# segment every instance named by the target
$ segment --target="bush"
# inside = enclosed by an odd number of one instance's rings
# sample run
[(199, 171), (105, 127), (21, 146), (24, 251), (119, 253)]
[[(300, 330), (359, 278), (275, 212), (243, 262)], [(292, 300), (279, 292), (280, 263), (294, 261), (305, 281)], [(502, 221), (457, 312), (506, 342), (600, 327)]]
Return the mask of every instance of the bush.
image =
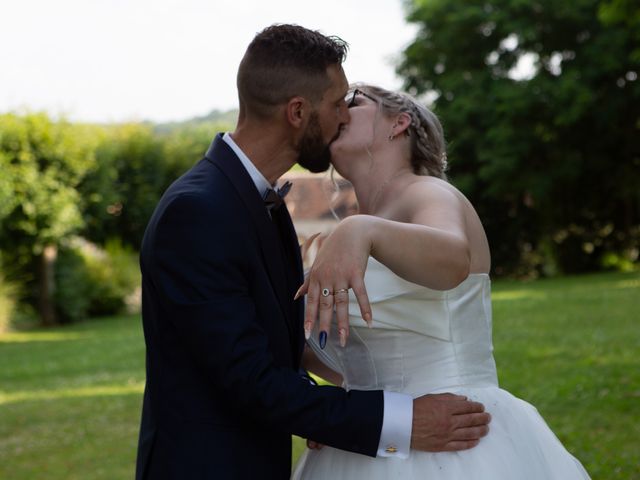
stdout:
[(82, 239), (76, 238), (60, 250), (56, 264), (56, 286), (55, 299), (58, 316), (62, 322), (74, 322), (90, 316), (101, 316), (136, 311), (139, 306), (140, 277), (138, 272), (137, 255), (118, 241), (111, 241), (102, 249)]
[(59, 250), (55, 266), (55, 286), (54, 301), (58, 318), (63, 323), (67, 323), (84, 319), (87, 315), (90, 302), (90, 277), (84, 261), (84, 258), (79, 248), (68, 247), (64, 246)]

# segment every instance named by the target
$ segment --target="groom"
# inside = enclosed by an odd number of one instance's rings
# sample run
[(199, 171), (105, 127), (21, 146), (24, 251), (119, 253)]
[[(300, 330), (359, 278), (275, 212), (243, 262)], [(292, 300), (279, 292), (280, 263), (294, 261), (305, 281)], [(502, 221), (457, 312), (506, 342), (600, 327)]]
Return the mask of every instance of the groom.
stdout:
[(298, 373), (303, 346), (303, 302), (292, 298), (303, 279), (299, 247), (287, 209), (271, 186), (296, 162), (316, 173), (328, 168), (328, 146), (350, 118), (344, 98), (348, 87), (341, 65), (347, 49), (343, 42), (297, 26), (280, 25), (267, 28), (253, 39), (240, 65), (237, 78), (240, 106), (238, 125), (232, 134), (217, 135), (204, 158), (167, 190), (156, 208), (145, 233), (140, 258), (143, 281), (143, 322), (147, 353), (147, 373), (137, 463), (136, 479), (288, 479), (291, 471), (291, 433), (345, 450), (372, 456), (403, 456), (410, 447), (423, 450), (457, 450), (473, 447), (486, 432), (489, 419), (482, 406), (453, 395), (430, 395), (416, 399), (388, 391), (346, 391), (337, 387), (312, 385)]

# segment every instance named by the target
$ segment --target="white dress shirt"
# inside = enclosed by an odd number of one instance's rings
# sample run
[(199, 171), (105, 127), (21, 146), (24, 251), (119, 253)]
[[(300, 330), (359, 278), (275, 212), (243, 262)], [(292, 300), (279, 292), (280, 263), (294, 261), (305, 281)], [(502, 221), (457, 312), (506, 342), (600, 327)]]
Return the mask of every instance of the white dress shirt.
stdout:
[(237, 156), (249, 174), (262, 198), (264, 198), (267, 190), (273, 188), (273, 187), (259, 170), (255, 166), (247, 156), (235, 142), (229, 133), (225, 133), (223, 136), (223, 140), (227, 143)]

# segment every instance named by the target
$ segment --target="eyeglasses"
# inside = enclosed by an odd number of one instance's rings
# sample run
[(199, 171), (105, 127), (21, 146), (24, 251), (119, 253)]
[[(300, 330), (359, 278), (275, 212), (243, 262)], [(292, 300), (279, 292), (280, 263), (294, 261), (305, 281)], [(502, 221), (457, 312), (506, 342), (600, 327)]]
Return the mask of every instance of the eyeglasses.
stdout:
[(353, 93), (352, 93), (350, 98), (347, 98), (347, 108), (351, 108), (357, 105), (355, 103), (357, 95), (361, 95), (367, 98), (375, 103), (378, 103), (378, 100), (370, 95), (364, 92), (359, 89), (354, 89)]

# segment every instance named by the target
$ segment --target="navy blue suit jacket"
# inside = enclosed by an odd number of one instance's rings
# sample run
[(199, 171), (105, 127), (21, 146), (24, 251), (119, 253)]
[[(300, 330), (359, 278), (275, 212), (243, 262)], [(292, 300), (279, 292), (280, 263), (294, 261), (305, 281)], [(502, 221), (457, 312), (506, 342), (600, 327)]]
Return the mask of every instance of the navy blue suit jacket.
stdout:
[(304, 344), (302, 300), (293, 301), (294, 293), (303, 280), (299, 248), (291, 220), (284, 206), (274, 212), (271, 220), (252, 180), (233, 151), (218, 135), (204, 158), (178, 180), (163, 195), (146, 229), (140, 256), (143, 285), (143, 322), (146, 347), (147, 382), (144, 395), (136, 474), (136, 479), (289, 479), (291, 460), (291, 433), (336, 447), (375, 457), (382, 424), (383, 392), (345, 391), (337, 387), (315, 387), (297, 373)]

